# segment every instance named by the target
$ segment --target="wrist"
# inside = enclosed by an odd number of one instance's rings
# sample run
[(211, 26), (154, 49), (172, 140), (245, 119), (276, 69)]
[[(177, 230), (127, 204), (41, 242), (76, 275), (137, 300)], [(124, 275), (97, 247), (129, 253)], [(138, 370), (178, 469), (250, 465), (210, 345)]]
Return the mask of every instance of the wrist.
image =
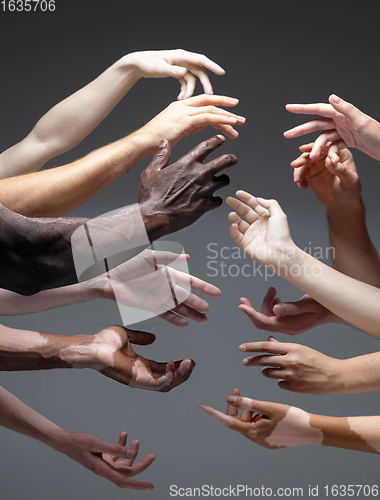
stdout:
[(351, 221), (353, 219), (363, 219), (365, 216), (365, 210), (363, 202), (361, 196), (349, 202), (343, 202), (338, 204), (332, 205), (326, 205), (330, 226), (331, 223), (339, 225), (347, 221)]
[(129, 84), (131, 80), (133, 80), (133, 84), (137, 82), (142, 76), (139, 67), (138, 62), (138, 58), (136, 57), (136, 53), (131, 53), (125, 55), (121, 58), (115, 63), (116, 68), (122, 71), (125, 77), (128, 80)]
[(84, 335), (78, 335), (74, 337), (68, 336), (68, 338), (60, 348), (57, 356), (68, 364), (73, 368), (79, 369), (86, 368), (92, 368), (96, 365), (97, 351), (96, 345), (94, 342), (94, 336), (92, 335), (82, 334)]
[(170, 233), (168, 220), (167, 216), (161, 213), (156, 212), (151, 209), (148, 202), (142, 202), (139, 206), (141, 214), (150, 243)]
[(299, 267), (302, 263), (302, 256), (305, 252), (303, 251), (292, 242), (292, 243), (275, 251), (275, 256), (270, 259), (270, 263), (265, 265), (271, 269), (277, 274), (281, 277), (287, 279), (287, 277), (292, 275)]

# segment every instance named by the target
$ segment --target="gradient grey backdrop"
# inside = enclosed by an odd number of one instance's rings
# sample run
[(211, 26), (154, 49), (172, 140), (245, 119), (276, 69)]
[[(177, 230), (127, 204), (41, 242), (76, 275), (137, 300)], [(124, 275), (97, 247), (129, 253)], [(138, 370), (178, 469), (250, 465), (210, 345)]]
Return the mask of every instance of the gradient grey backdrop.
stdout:
[[(146, 49), (182, 48), (206, 54), (227, 69), (224, 77), (212, 76), (215, 92), (241, 99), (237, 111), (248, 118), (238, 140), (228, 140), (218, 153), (235, 153), (240, 161), (230, 173), (231, 185), (222, 192), (223, 198), (242, 187), (255, 194), (278, 199), (289, 218), (294, 240), (301, 246), (327, 246), (326, 214), (311, 192), (302, 192), (293, 184), (290, 164), (303, 140), (284, 140), (282, 131), (304, 120), (283, 110), (287, 102), (325, 102), (331, 92), (339, 94), (373, 116), (380, 118), (378, 2), (244, 1), (124, 1), (56, 0), (57, 12), (41, 14), (0, 13), (0, 26), (2, 81), (0, 98), (1, 120), (1, 149), (6, 149), (26, 135), (37, 121), (50, 107), (90, 81), (125, 53)], [(239, 343), (267, 338), (267, 333), (256, 329), (238, 307), (240, 296), (247, 296), (258, 308), (269, 286), (276, 286), (283, 300), (296, 300), (303, 294), (283, 280), (219, 276), (208, 279), (223, 290), (223, 298), (210, 301), (209, 322), (180, 330), (157, 318), (136, 327), (157, 333), (155, 345), (136, 350), (158, 361), (191, 357), (198, 363), (188, 383), (167, 394), (130, 389), (91, 371), (62, 370), (34, 373), (2, 373), (1, 385), (60, 426), (73, 431), (88, 431), (114, 442), (122, 429), (141, 441), (141, 457), (151, 452), (158, 456), (153, 466), (136, 479), (154, 482), (154, 492), (123, 491), (38, 442), (1, 428), (1, 499), (77, 499), (169, 499), (169, 486), (194, 487), (206, 484), (220, 487), (239, 484), (273, 488), (341, 484), (375, 484), (378, 479), (378, 456), (330, 448), (309, 446), (272, 451), (262, 448), (217, 423), (196, 409), (200, 402), (224, 411), (226, 397), (236, 385), (245, 396), (291, 404), (315, 413), (338, 416), (379, 414), (378, 394), (331, 397), (315, 397), (281, 391), (273, 380), (262, 378), (259, 369), (243, 367)], [(96, 131), (73, 151), (51, 162), (53, 167), (73, 160), (140, 127), (176, 98), (178, 87), (176, 80), (141, 80)], [(65, 334), (93, 333), (121, 321), (116, 304), (96, 301), (23, 317), (1, 318), (7, 326)], [(228, 207), (224, 204), (220, 209), (206, 215), (193, 226), (170, 238), (182, 243), (191, 257), (190, 272), (207, 280), (208, 243), (234, 247), (228, 232)], [(332, 356), (344, 358), (378, 350), (378, 340), (347, 326), (333, 324), (320, 327), (294, 338), (278, 334), (280, 340), (301, 342)], [(74, 213), (93, 217), (136, 201), (139, 174), (149, 162), (148, 158)], [(380, 246), (378, 185), (380, 180), (379, 164), (359, 152), (354, 152), (362, 181), (370, 232), (376, 245)], [(211, 128), (183, 140), (173, 149), (173, 161), (215, 132)]]

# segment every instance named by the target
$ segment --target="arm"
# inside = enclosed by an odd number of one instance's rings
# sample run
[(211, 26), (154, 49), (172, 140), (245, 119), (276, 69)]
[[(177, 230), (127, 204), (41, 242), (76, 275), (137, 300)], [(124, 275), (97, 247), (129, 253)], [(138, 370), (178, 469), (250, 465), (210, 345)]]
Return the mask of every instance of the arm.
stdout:
[(155, 336), (149, 333), (129, 330), (125, 328), (116, 326), (107, 328), (96, 335), (85, 335), (71, 336), (42, 333), (13, 329), (0, 325), (0, 370), (7, 371), (41, 370), (61, 368), (93, 369), (121, 383), (132, 387), (163, 392), (167, 392), (186, 381), (190, 376), (195, 364), (191, 359), (174, 362), (160, 363), (145, 358), (135, 353), (130, 343), (148, 345), (155, 341)]
[(216, 106), (235, 106), (239, 100), (222, 96), (202, 95), (183, 101), (173, 103), (142, 128), (124, 138), (92, 152), (86, 156), (70, 164), (59, 167), (12, 178), (0, 180), (0, 203), (13, 211), (29, 217), (60, 217), (85, 202), (126, 172), (144, 157), (155, 154), (161, 141), (165, 139), (173, 146), (183, 137), (201, 130), (209, 124), (233, 138), (238, 136), (232, 125), (244, 123), (245, 119)]
[(231, 227), (230, 234), (243, 251), (287, 280), (302, 290), (343, 320), (375, 336), (380, 338), (380, 315), (377, 304), (380, 300), (380, 290), (372, 286), (349, 277), (325, 265), (296, 246), (292, 240), (286, 216), (276, 201), (256, 198), (242, 190), (236, 193), (242, 202), (230, 197), (227, 201), (230, 206), (241, 213), (248, 221), (243, 220), (235, 213), (230, 214)]
[(326, 308), (307, 295), (304, 295), (298, 302), (282, 302), (280, 298), (276, 297), (276, 288), (269, 288), (262, 305), (261, 312), (255, 310), (250, 301), (246, 298), (241, 298), (240, 301), (239, 309), (245, 313), (258, 329), (274, 332), (279, 332), (291, 335), (296, 335), (320, 325), (333, 322), (341, 322), (342, 320), (332, 313)]
[(324, 130), (315, 142), (310, 155), (312, 159), (317, 159), (322, 149), (329, 143), (328, 154), (333, 163), (339, 163), (339, 150), (349, 147), (354, 147), (362, 151), (375, 159), (380, 160), (380, 123), (362, 112), (351, 104), (332, 94), (329, 98), (330, 104), (318, 103), (320, 104), (290, 104), (286, 105), (286, 109), (291, 112), (297, 114), (318, 115), (322, 117), (293, 128), (284, 133), (285, 138), (295, 138), (316, 131)]
[[(139, 463), (132, 465), (138, 450), (138, 441), (132, 442), (131, 449), (125, 448), (127, 433), (121, 433), (118, 445), (109, 443), (94, 435), (83, 433), (72, 433), (64, 430), (31, 409), (4, 389), (0, 387), (0, 425), (12, 430), (33, 438), (68, 456), (90, 470), (97, 475), (104, 477), (120, 487), (144, 490), (154, 488), (150, 483), (136, 481), (128, 479), (145, 470), (155, 459), (155, 455), (148, 455)], [(117, 461), (120, 457), (122, 460)]]
[(242, 344), (239, 348), (244, 353), (256, 352), (261, 354), (245, 358), (243, 362), (245, 366), (257, 366), (262, 367), (262, 374), (269, 378), (277, 379), (280, 388), (295, 392), (319, 395), (350, 394), (380, 391), (380, 352), (370, 354), (342, 360), (330, 357), (303, 345), (280, 342), (270, 336), (267, 342), (254, 342)]
[(206, 68), (221, 76), (225, 71), (218, 65), (203, 55), (180, 50), (169, 50), (167, 51), (151, 51), (131, 53), (123, 57), (114, 64), (93, 81), (54, 107), (40, 119), (29, 135), (19, 143), (11, 147), (0, 155), (0, 178), (24, 174), (40, 169), (48, 160), (73, 148), (78, 144), (98, 126), (130, 89), (141, 77), (154, 78), (174, 77), (179, 79), (181, 84), (181, 92), (178, 99), (190, 98), (194, 90), (197, 75), (200, 79), (206, 93), (212, 94), (212, 87), (206, 72)]
[[(373, 453), (380, 453), (380, 416), (352, 417), (334, 417), (311, 414), (298, 408), (280, 404), (249, 399), (241, 396), (239, 390), (234, 389), (232, 395), (227, 397), (227, 415), (207, 406), (199, 405), (200, 409), (217, 420), (223, 425), (240, 433), (255, 443), (270, 449), (276, 449), (307, 444), (312, 444), (336, 447)], [(239, 416), (238, 409), (244, 409), (243, 413)]]
[(371, 241), (366, 227), (364, 206), (361, 197), (361, 185), (352, 154), (346, 149), (338, 151), (339, 163), (333, 163), (328, 156), (328, 145), (323, 149), (317, 159), (311, 160), (310, 155), (314, 144), (301, 146), (302, 155), (290, 164), (295, 169), (294, 178), (301, 189), (306, 189), (309, 185), (319, 200), (326, 206), (328, 213), (332, 262), (335, 269), (347, 275), (375, 286), (380, 287), (380, 261), (374, 245)]
[[(206, 164), (202, 163), (208, 156), (224, 143), (224, 136), (216, 136), (200, 144), (192, 151), (173, 164), (168, 166), (170, 158), (170, 145), (165, 141), (152, 162), (142, 174), (139, 192), (139, 204), (121, 209), (108, 217), (100, 217), (89, 223), (87, 219), (71, 218), (60, 219), (28, 218), (10, 211), (0, 205), (0, 216), (2, 223), (0, 229), (0, 277), (0, 286), (25, 295), (30, 295), (46, 289), (69, 285), (77, 282), (77, 270), (74, 264), (73, 253), (88, 263), (86, 255), (92, 260), (92, 244), (97, 244), (97, 255), (101, 255), (101, 262), (113, 252), (131, 249), (138, 253), (152, 241), (191, 225), (205, 213), (221, 205), (223, 199), (212, 196), (216, 190), (228, 185), (229, 179), (227, 175), (215, 175), (225, 168), (235, 165), (238, 160), (232, 155), (224, 155)], [(95, 274), (81, 279), (87, 279), (105, 272), (104, 265), (98, 269), (94, 260)], [(88, 230), (91, 234), (92, 242), (88, 239)], [(72, 249), (70, 241), (75, 238)]]

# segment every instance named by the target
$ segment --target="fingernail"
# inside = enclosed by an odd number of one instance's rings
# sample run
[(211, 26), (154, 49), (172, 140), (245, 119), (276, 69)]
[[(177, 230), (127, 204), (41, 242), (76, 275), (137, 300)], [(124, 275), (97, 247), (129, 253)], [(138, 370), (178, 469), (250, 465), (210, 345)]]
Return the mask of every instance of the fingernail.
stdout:
[(237, 117), (239, 121), (245, 122), (246, 120), (246, 118), (242, 116), (238, 115)]
[(247, 348), (245, 344), (243, 344), (239, 346), (239, 349), (242, 351), (246, 351)]
[(165, 146), (167, 142), (166, 140), (163, 140), (160, 142), (159, 149), (161, 149)]
[(219, 137), (218, 138), (223, 140), (224, 142), (225, 139), (223, 135), (219, 134), (215, 137)]
[(342, 101), (342, 99), (337, 96), (334, 93), (331, 97), (331, 100), (336, 104), (340, 104)]
[(227, 399), (228, 402), (235, 403), (237, 401), (237, 397), (235, 396), (228, 396)]
[(294, 177), (294, 181), (296, 182), (300, 182), (299, 181), (301, 177), (300, 173), (295, 173)]
[(273, 308), (273, 312), (276, 314), (282, 314), (284, 311), (284, 306), (281, 304), (276, 304)]
[(234, 129), (232, 129), (231, 134), (235, 137), (236, 137), (240, 134)]
[(248, 358), (246, 358), (243, 360), (243, 364), (248, 365), (249, 361)]
[(229, 98), (230, 102), (233, 103), (238, 103), (239, 101), (239, 99), (235, 98)]
[(132, 450), (127, 450), (127, 452), (126, 457), (129, 458), (134, 458), (136, 456), (136, 452), (135, 452)]

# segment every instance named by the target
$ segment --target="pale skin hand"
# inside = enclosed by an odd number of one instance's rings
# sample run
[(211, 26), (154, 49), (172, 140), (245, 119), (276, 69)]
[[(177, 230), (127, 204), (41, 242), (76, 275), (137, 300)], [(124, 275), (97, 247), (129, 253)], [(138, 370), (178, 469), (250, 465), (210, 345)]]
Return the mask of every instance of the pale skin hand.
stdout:
[(269, 378), (277, 379), (279, 387), (289, 391), (319, 395), (351, 394), (378, 391), (380, 387), (380, 371), (379, 366), (380, 352), (343, 360), (330, 357), (303, 345), (290, 343), (279, 342), (273, 337), (269, 337), (268, 341), (245, 343), (239, 346), (240, 350), (245, 353), (265, 353), (245, 358), (242, 362), (247, 366), (257, 366), (262, 367), (262, 374)]
[(333, 163), (339, 163), (339, 158), (338, 151), (348, 147), (354, 147), (362, 151), (375, 159), (380, 160), (380, 123), (362, 112), (351, 104), (333, 94), (329, 98), (330, 104), (319, 103), (317, 104), (290, 104), (286, 105), (286, 109), (295, 114), (318, 115), (321, 117), (286, 131), (283, 135), (287, 138), (293, 138), (317, 131), (323, 131), (316, 140), (310, 155), (311, 159), (318, 159), (322, 149), (329, 143), (331, 143), (328, 149), (328, 155)]
[(250, 301), (246, 298), (241, 298), (240, 301), (239, 309), (245, 313), (258, 329), (274, 332), (279, 332), (291, 335), (296, 335), (320, 325), (332, 322), (339, 322), (343, 321), (309, 296), (305, 294), (298, 302), (282, 302), (280, 298), (276, 296), (276, 289), (271, 287), (264, 298), (261, 310), (261, 312), (255, 310)]
[(213, 94), (212, 87), (205, 68), (219, 75), (223, 75), (224, 71), (221, 67), (203, 55), (177, 49), (175, 50), (136, 52), (124, 56), (93, 81), (55, 106), (42, 117), (30, 133), (22, 141), (0, 154), (0, 178), (24, 174), (40, 169), (48, 160), (73, 148), (95, 129), (140, 78), (156, 78), (173, 77), (178, 79), (181, 85), (180, 100), (192, 96), (195, 86), (197, 76), (200, 80), (206, 94)]
[[(184, 289), (183, 286), (202, 292), (211, 297), (219, 298), (222, 292), (217, 287), (198, 278), (187, 274), (168, 266), (172, 265), (179, 266), (189, 261), (190, 256), (186, 254), (175, 254), (171, 252), (145, 250), (137, 256), (105, 274), (86, 283), (88, 286), (102, 289), (104, 297), (114, 300), (120, 304), (154, 312), (160, 317), (178, 327), (185, 327), (189, 324), (186, 318), (192, 319), (200, 324), (208, 320), (206, 313), (209, 308), (209, 303)], [(162, 311), (162, 305), (170, 301), (171, 310)], [(170, 280), (170, 296), (168, 296), (168, 280)]]
[[(84, 301), (100, 298), (104, 298), (116, 301), (114, 290), (107, 275), (102, 275), (87, 282), (40, 292), (31, 296), (23, 296), (5, 289), (0, 289), (0, 315), (12, 315), (29, 314)], [(159, 317), (178, 327), (188, 327), (188, 322), (187, 318), (203, 324), (208, 319), (206, 313), (210, 307), (206, 301), (192, 293), (186, 299), (171, 310), (160, 314)], [(222, 295), (219, 288), (194, 276), (188, 275), (185, 280), (185, 285), (190, 284), (192, 289), (203, 293), (213, 298), (218, 298)], [(135, 262), (135, 258), (112, 270), (128, 274), (131, 269), (131, 262)], [(169, 259), (167, 263), (170, 264), (174, 258), (163, 252), (157, 252), (160, 263), (164, 263), (165, 258)], [(146, 274), (153, 272), (149, 262), (147, 263)], [(190, 259), (190, 255), (184, 255), (185, 262)], [(120, 282), (119, 287), (124, 286)]]
[(309, 185), (319, 199), (326, 207), (328, 211), (331, 251), (333, 267), (346, 275), (380, 288), (380, 261), (376, 250), (369, 236), (366, 225), (364, 206), (361, 197), (361, 184), (352, 155), (346, 148), (338, 152), (339, 162), (334, 164), (327, 155), (329, 144), (322, 150), (319, 157), (314, 160), (310, 159), (313, 143), (299, 147), (303, 154), (290, 164), (294, 169), (294, 179), (302, 190)]
[(204, 55), (189, 52), (179, 48), (174, 50), (152, 51), (139, 52), (133, 53), (128, 55), (129, 61), (136, 64), (138, 75), (147, 78), (154, 78), (173, 77), (178, 79), (181, 86), (181, 90), (178, 96), (178, 101), (192, 96), (194, 92), (197, 78), (199, 79), (206, 94), (212, 94), (213, 90), (210, 80), (207, 74), (206, 69), (211, 71), (218, 75), (225, 75), (224, 69)]
[(230, 233), (234, 240), (249, 256), (270, 268), (303, 291), (343, 320), (376, 337), (380, 337), (380, 317), (379, 310), (375, 305), (380, 299), (380, 291), (375, 287), (351, 278), (329, 267), (300, 249), (292, 241), (287, 220), (277, 201), (258, 198), (238, 190), (238, 196), (242, 201), (232, 198), (226, 201), (241, 214), (246, 220), (234, 213), (230, 215), (231, 226)]
[(182, 138), (203, 129), (209, 125), (223, 132), (231, 138), (235, 138), (239, 135), (232, 125), (239, 125), (245, 122), (244, 118), (216, 106), (236, 106), (239, 100), (223, 96), (202, 95), (183, 101), (173, 103), (142, 128), (126, 137), (92, 152), (75, 162), (55, 168), (7, 179), (0, 180), (0, 203), (15, 212), (28, 217), (59, 217), (78, 207), (130, 169), (140, 160), (147, 156), (155, 154), (162, 140), (168, 140), (172, 146)]
[[(254, 400), (244, 397), (240, 397), (239, 389), (234, 389), (231, 395), (227, 397), (227, 415), (203, 404), (197, 407), (225, 426), (240, 433), (255, 443), (270, 449), (275, 449), (306, 444), (313, 444), (336, 447), (373, 453), (380, 453), (380, 416), (352, 417), (333, 417), (311, 414), (297, 408), (282, 404)], [(239, 409), (243, 409), (243, 413), (239, 415)]]
[(163, 392), (167, 392), (181, 384), (189, 378), (196, 363), (189, 359), (174, 362), (162, 363), (147, 359), (137, 354), (130, 344), (147, 345), (155, 342), (155, 335), (145, 332), (131, 330), (118, 326), (113, 326), (105, 329), (95, 335), (83, 335), (71, 336), (40, 333), (13, 329), (0, 325), (0, 370), (7, 371), (40, 370), (62, 368), (93, 369), (121, 383), (132, 387)]
[(154, 485), (129, 479), (144, 471), (155, 459), (155, 455), (149, 454), (140, 462), (133, 464), (138, 452), (139, 441), (133, 441), (130, 449), (126, 448), (127, 432), (121, 432), (118, 444), (112, 444), (94, 435), (85, 433), (72, 433), (64, 430), (30, 408), (4, 389), (0, 387), (0, 425), (38, 440), (65, 454), (97, 475), (105, 478), (120, 487), (143, 490), (152, 489)]

